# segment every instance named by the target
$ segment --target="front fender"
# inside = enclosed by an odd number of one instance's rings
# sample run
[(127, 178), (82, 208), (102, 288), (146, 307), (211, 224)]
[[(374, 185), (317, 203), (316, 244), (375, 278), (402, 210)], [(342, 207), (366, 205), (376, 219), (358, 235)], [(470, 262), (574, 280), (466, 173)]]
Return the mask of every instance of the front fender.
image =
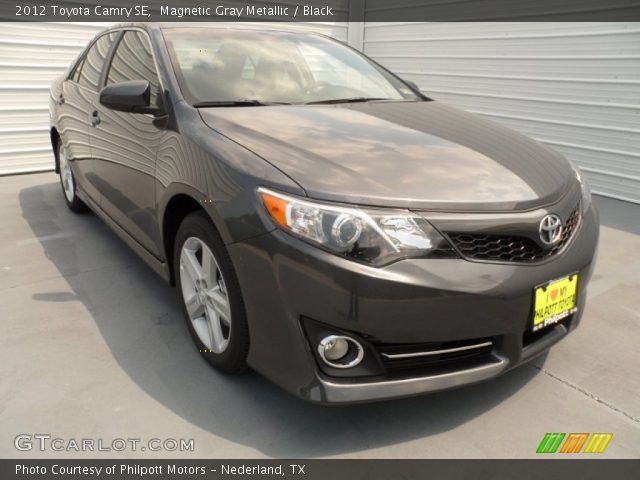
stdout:
[(167, 207), (173, 198), (179, 195), (185, 195), (200, 204), (202, 208), (207, 214), (220, 234), (225, 244), (232, 242), (232, 236), (226, 224), (211, 197), (197, 189), (185, 183), (176, 182), (169, 185), (163, 189), (163, 193), (158, 203), (158, 225), (163, 226), (164, 219)]
[(162, 221), (166, 207), (176, 194), (185, 194), (196, 200), (209, 215), (220, 234), (225, 244), (235, 243), (264, 233), (273, 227), (260, 216), (255, 192), (260, 185), (299, 195), (305, 195), (304, 190), (287, 175), (242, 145), (228, 138), (205, 124), (196, 109), (182, 102), (177, 102), (172, 113), (177, 129), (168, 131), (158, 149), (156, 175), (158, 184), (156, 190), (159, 220)]

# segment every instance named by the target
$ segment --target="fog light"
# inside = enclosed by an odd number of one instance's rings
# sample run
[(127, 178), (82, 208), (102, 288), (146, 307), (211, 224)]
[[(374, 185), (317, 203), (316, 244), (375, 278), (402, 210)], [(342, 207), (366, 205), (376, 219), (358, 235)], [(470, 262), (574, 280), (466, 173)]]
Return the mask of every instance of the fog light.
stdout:
[(322, 360), (328, 365), (335, 368), (352, 368), (359, 364), (362, 360), (364, 355), (364, 351), (360, 343), (354, 339), (346, 336), (331, 335), (322, 339), (318, 346), (318, 352)]
[(324, 343), (323, 348), (323, 354), (326, 359), (331, 361), (335, 361), (341, 359), (347, 354), (349, 349), (349, 345), (346, 339), (338, 337), (332, 337)]

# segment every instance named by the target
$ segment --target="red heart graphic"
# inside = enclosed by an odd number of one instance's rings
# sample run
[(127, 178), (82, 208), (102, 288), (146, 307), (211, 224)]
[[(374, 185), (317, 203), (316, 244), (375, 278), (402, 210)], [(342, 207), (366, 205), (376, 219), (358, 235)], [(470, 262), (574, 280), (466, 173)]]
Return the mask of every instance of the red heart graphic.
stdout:
[(550, 296), (552, 301), (555, 301), (557, 297), (559, 292), (557, 288), (550, 292)]

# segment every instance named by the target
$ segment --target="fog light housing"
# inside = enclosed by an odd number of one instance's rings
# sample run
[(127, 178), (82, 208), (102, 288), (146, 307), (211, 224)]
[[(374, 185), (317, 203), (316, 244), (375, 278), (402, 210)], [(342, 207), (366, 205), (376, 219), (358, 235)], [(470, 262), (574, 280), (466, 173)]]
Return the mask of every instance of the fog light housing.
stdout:
[(347, 336), (335, 335), (330, 335), (323, 338), (318, 345), (318, 353), (323, 362), (332, 367), (341, 369), (352, 368), (360, 364), (364, 356), (364, 350), (361, 344), (356, 340)]

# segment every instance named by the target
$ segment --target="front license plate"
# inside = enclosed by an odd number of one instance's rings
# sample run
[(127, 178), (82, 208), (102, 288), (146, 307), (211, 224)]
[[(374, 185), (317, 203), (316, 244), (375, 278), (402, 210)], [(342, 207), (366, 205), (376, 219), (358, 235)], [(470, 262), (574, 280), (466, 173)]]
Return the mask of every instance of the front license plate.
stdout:
[(555, 324), (565, 318), (577, 311), (577, 295), (578, 273), (560, 279), (552, 281), (544, 285), (536, 287), (535, 292), (535, 307), (533, 325), (532, 331), (536, 331), (551, 325)]

